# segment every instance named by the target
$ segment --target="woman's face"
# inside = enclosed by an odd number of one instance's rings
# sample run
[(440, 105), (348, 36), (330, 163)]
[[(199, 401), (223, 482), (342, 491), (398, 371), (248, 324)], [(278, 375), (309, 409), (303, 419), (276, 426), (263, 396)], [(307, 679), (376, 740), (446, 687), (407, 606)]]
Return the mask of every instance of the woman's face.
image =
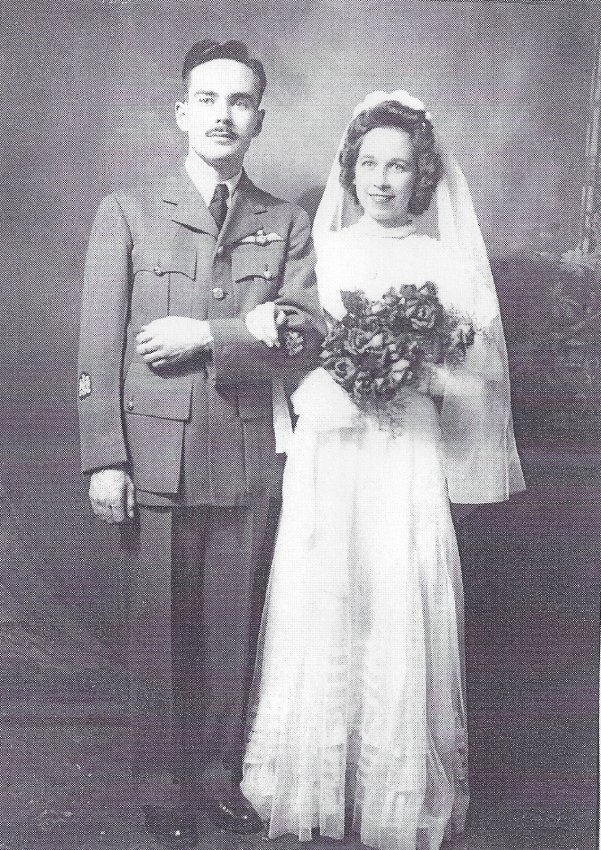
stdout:
[(363, 138), (355, 168), (355, 185), (358, 201), (366, 214), (384, 226), (395, 227), (405, 225), (408, 220), (408, 204), (412, 194), (415, 178), (415, 168), (412, 143), (409, 134), (399, 128), (379, 127), (368, 132)]

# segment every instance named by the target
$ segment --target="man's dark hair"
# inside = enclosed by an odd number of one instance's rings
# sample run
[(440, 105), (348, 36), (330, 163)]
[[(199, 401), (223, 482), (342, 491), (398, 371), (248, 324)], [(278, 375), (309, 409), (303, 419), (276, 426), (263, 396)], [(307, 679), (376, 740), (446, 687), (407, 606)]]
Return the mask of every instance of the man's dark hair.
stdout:
[(257, 59), (251, 57), (246, 45), (239, 41), (229, 41), (221, 43), (209, 39), (205, 39), (194, 44), (185, 55), (182, 71), (182, 76), (185, 87), (188, 88), (190, 73), (196, 67), (207, 62), (218, 59), (230, 59), (245, 65), (252, 70), (257, 80), (259, 92), (259, 101), (261, 100), (267, 84), (265, 71), (262, 63)]
[(408, 206), (408, 211), (415, 215), (420, 215), (428, 209), (435, 189), (443, 173), (443, 166), (433, 132), (432, 124), (423, 111), (414, 110), (395, 101), (385, 101), (371, 109), (365, 110), (355, 117), (349, 126), (340, 155), (340, 182), (356, 203), (357, 199), (355, 187), (355, 169), (363, 138), (370, 130), (380, 127), (389, 127), (403, 130), (409, 135), (412, 142), (416, 175), (412, 194)]

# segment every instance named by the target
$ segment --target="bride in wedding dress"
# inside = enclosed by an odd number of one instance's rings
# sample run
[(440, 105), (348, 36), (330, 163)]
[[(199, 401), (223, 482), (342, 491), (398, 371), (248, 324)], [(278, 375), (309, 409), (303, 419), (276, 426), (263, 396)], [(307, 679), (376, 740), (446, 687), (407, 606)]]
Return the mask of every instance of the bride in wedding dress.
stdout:
[[(405, 92), (375, 92), (359, 104), (343, 138), (314, 224), (319, 291), (324, 311), (336, 320), (345, 315), (340, 292), (358, 290), (377, 300), (392, 287), (435, 282), (442, 305), (470, 317), (478, 331), (462, 365), (432, 366), (417, 388), (406, 390), (400, 422), (393, 430), (360, 409), (322, 367), (306, 376), (292, 398), (298, 422), (287, 449), (282, 511), (265, 610), (251, 706), (242, 791), (267, 823), (269, 838), (290, 832), (307, 841), (315, 828), (324, 836), (343, 838), (346, 826), (357, 832), (365, 845), (386, 850), (438, 850), (444, 838), (463, 829), (468, 803), (467, 741), (463, 647), (463, 603), (461, 571), (450, 505), (498, 502), (524, 487), (512, 429), (506, 352), (494, 282), (465, 180), (454, 159), (443, 150), (423, 105)], [(434, 196), (438, 221), (437, 239), (420, 232), (420, 220)]]

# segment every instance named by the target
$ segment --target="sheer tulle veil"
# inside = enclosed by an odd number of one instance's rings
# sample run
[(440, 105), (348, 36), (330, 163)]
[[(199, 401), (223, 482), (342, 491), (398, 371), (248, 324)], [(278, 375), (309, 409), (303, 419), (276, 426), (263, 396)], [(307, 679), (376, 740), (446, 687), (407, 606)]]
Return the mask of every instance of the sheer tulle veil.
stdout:
[[(510, 494), (524, 490), (524, 481), (513, 432), (507, 352), (496, 290), (486, 249), (466, 179), (455, 157), (434, 126), (435, 137), (445, 170), (435, 192), (431, 214), (427, 213), (415, 222), (425, 232), (432, 230), (443, 246), (462, 253), (481, 293), (481, 301), (496, 308), (485, 330), (488, 340), (492, 342), (497, 355), (495, 368), (489, 371), (489, 380), (476, 385), (471, 374), (458, 370), (448, 375), (441, 413), (441, 424), (446, 448), (447, 474), (451, 500), (460, 503), (478, 503), (504, 501)], [(312, 231), (318, 257), (329, 249), (328, 234), (352, 225), (362, 213), (340, 183), (340, 154), (347, 131), (347, 126), (339, 144), (316, 215)], [(384, 102), (393, 101), (423, 114), (424, 121), (433, 121), (422, 102), (405, 91), (397, 90), (392, 92), (376, 91), (368, 95), (354, 110), (353, 117)]]

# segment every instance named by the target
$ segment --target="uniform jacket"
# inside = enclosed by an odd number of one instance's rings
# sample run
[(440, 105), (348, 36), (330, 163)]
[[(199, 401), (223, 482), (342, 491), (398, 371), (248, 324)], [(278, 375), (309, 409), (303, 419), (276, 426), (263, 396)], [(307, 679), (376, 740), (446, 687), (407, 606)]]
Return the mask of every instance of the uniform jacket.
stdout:
[[(274, 377), (297, 377), (313, 365), (325, 327), (318, 303), (308, 216), (301, 209), (259, 190), (243, 173), (220, 234), (202, 198), (182, 168), (162, 189), (152, 186), (107, 196), (101, 203), (93, 225), (85, 266), (79, 359), (79, 404), (82, 465), (84, 472), (128, 463), (138, 492), (152, 494), (189, 504), (244, 505), (254, 494), (269, 485), (273, 452), (271, 382)], [(209, 320), (214, 340), (213, 351), (170, 371), (152, 370), (135, 351), (135, 336), (143, 324), (170, 314)], [(300, 355), (290, 356), (285, 348), (269, 348), (249, 335), (243, 318), (255, 305), (270, 300), (278, 303), (288, 314), (288, 325), (302, 332), (305, 347)]]

